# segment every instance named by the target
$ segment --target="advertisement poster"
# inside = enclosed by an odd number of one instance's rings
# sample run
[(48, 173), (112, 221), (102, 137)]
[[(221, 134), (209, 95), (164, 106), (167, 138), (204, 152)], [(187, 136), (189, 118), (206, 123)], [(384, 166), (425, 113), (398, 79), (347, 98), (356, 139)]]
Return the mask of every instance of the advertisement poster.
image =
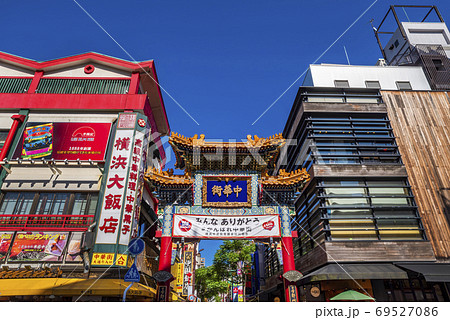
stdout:
[(12, 246), (11, 253), (9, 257), (9, 261), (62, 261), (63, 256), (63, 252), (67, 243), (68, 237), (68, 233), (46, 232), (18, 232)]
[(3, 233), (0, 233), (0, 262), (1, 262), (5, 259), (12, 240), (13, 234), (13, 232), (7, 232)]
[(280, 237), (279, 215), (256, 215), (234, 216), (191, 215), (174, 214), (173, 237), (197, 238), (217, 238), (221, 239), (234, 238), (257, 238)]
[(23, 139), (22, 158), (25, 159), (29, 159), (42, 158), (52, 155), (53, 139), (53, 127), (52, 123), (48, 123), (34, 126), (27, 126), (24, 131)]
[(42, 159), (40, 158), (59, 160), (82, 160), (103, 161), (105, 157), (105, 153), (111, 128), (111, 123), (27, 123), (23, 136), (22, 142), (18, 147), (13, 157), (15, 158), (20, 157), (23, 159)]
[(66, 262), (78, 262), (82, 261), (81, 250), (81, 244), (82, 234), (81, 232), (77, 232), (72, 234), (70, 241), (68, 245), (66, 256)]

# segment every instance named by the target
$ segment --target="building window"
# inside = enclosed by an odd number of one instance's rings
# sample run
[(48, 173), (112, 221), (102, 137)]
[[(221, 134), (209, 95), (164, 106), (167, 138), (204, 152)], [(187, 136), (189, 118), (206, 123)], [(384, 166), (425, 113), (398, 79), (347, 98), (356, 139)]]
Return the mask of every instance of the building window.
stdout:
[(299, 255), (305, 255), (315, 247), (325, 241), (375, 241), (420, 240), (425, 239), (422, 223), (415, 204), (410, 187), (406, 179), (369, 179), (365, 178), (341, 179), (317, 179), (316, 184), (312, 184), (303, 192), (296, 204), (297, 215), (292, 225), (293, 230), (297, 230), (299, 235), (297, 251)]
[(396, 81), (396, 83), (398, 90), (412, 90), (412, 87), (410, 82), (408, 81)]
[(305, 143), (306, 139), (310, 139), (310, 146), (309, 150), (300, 161), (302, 163), (306, 157), (311, 158), (314, 163), (319, 164), (401, 164), (401, 158), (393, 136), (392, 129), (386, 115), (381, 114), (375, 115), (341, 116), (334, 116), (331, 119), (326, 116), (307, 116), (304, 120), (306, 123), (305, 131), (306, 135), (302, 133), (302, 137), (299, 141), (300, 146)]
[[(327, 227), (329, 240), (424, 240), (423, 230), (421, 223), (410, 188), (405, 179), (381, 180), (360, 179), (347, 181), (323, 180), (318, 183), (319, 196), (322, 200), (322, 207), (325, 212), (324, 218), (328, 222)], [(359, 187), (354, 187), (357, 183)]]
[(43, 192), (39, 193), (31, 192), (7, 192), (2, 195), (0, 207), (0, 215), (24, 215), (28, 214), (45, 215), (91, 215), (95, 214), (96, 207), (98, 200), (98, 194), (90, 193), (51, 193)]
[(348, 80), (335, 80), (334, 83), (335, 83), (335, 87), (338, 88), (348, 88), (350, 87), (349, 84)]
[(444, 66), (443, 61), (440, 59), (432, 59), (432, 61), (436, 69), (436, 71), (446, 71), (446, 70)]
[(365, 81), (366, 87), (366, 88), (381, 89), (381, 86), (379, 81)]

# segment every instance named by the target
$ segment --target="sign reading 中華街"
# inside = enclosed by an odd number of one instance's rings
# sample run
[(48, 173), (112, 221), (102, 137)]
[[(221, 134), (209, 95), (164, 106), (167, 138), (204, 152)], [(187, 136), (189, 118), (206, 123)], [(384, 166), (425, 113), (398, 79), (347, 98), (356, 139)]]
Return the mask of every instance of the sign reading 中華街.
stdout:
[(203, 182), (202, 199), (203, 197), (202, 205), (206, 207), (251, 207), (251, 176), (203, 176)]
[(280, 224), (278, 215), (256, 215), (234, 216), (191, 215), (185, 215), (175, 214), (173, 225), (173, 237), (198, 238), (257, 238), (280, 237)]
[(102, 161), (105, 157), (105, 152), (109, 137), (111, 127), (111, 123), (74, 123), (69, 122), (65, 123), (28, 123), (23, 133), (23, 137), (14, 154), (13, 158), (32, 159), (42, 159), (40, 158), (59, 160), (85, 160)]

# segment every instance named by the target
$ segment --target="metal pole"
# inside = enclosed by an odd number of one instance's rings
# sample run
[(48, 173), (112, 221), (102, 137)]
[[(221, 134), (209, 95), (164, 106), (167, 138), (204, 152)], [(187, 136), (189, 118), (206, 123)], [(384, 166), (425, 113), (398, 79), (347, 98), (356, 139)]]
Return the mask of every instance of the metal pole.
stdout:
[(123, 294), (123, 298), (122, 302), (126, 302), (126, 297), (127, 291), (131, 288), (134, 283), (133, 281), (125, 290)]

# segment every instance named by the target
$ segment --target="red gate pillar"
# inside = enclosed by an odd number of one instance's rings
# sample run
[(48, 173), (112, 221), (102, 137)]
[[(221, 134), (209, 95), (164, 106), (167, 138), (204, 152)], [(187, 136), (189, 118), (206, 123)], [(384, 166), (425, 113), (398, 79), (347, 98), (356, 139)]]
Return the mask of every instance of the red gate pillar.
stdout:
[[(282, 245), (283, 271), (283, 274), (289, 271), (295, 270), (295, 264), (294, 253), (293, 248), (292, 235), (290, 227), (290, 218), (289, 211), (287, 207), (282, 207), (280, 216), (281, 220), (281, 224), (282, 238), (281, 237)], [(295, 282), (289, 281), (283, 277), (283, 281), (285, 292), (285, 302), (299, 302), (298, 293), (297, 287)]]
[[(165, 207), (163, 221), (160, 251), (159, 262), (159, 267), (158, 271), (164, 271), (171, 272), (172, 241), (172, 218), (173, 220), (172, 206)], [(156, 301), (160, 302), (164, 302), (169, 301), (170, 293), (170, 281), (162, 282), (157, 283), (157, 292)]]
[[(282, 237), (282, 247), (283, 269), (283, 273), (290, 271), (295, 270), (295, 264), (293, 248), (292, 237)], [(299, 302), (298, 296), (298, 292), (297, 287), (295, 282), (291, 282), (283, 277), (283, 281), (285, 292), (285, 302)]]

